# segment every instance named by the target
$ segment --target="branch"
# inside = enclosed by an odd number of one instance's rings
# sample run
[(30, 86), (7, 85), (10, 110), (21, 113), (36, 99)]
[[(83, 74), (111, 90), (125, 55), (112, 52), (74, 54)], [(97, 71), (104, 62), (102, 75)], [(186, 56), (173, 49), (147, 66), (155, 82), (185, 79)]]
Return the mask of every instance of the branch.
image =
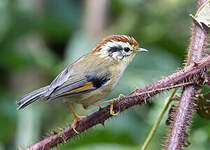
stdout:
[[(187, 139), (189, 128), (191, 121), (194, 109), (195, 109), (194, 105), (195, 105), (194, 101), (194, 97), (198, 90), (196, 86), (197, 85), (191, 85), (184, 88), (182, 94), (181, 98), (174, 114), (170, 115), (173, 117), (172, 122), (170, 125), (170, 129), (166, 142), (165, 150), (180, 150), (184, 148), (188, 143)], [(193, 26), (192, 31), (192, 35), (191, 40), (188, 51), (187, 65), (192, 64), (200, 60), (205, 54), (206, 47), (208, 43), (207, 41), (208, 35), (208, 34), (207, 30), (202, 30), (200, 26), (199, 25), (195, 23)], [(201, 8), (199, 7), (207, 0), (198, 0), (198, 4), (197, 9)]]
[[(120, 100), (115, 102), (114, 111), (117, 112), (122, 112), (127, 109), (135, 105), (140, 105), (150, 98), (162, 92), (170, 89), (194, 84), (203, 79), (203, 75), (207, 68), (210, 68), (210, 56), (209, 56), (200, 61), (195, 64), (192, 64), (179, 71), (152, 84), (146, 87), (141, 89), (137, 89), (128, 95), (124, 97), (120, 98)], [(46, 150), (54, 147), (61, 143), (65, 142), (70, 139), (76, 135), (77, 135), (72, 128), (70, 124), (68, 126), (64, 128), (60, 131), (58, 132), (54, 132), (54, 134), (25, 149), (26, 150)], [(94, 126), (98, 124), (100, 124), (104, 125), (104, 122), (108, 119), (112, 117), (114, 117), (110, 115), (110, 106), (105, 106), (107, 107), (102, 108), (88, 116), (84, 119), (76, 123), (76, 130), (80, 133), (81, 133)]]

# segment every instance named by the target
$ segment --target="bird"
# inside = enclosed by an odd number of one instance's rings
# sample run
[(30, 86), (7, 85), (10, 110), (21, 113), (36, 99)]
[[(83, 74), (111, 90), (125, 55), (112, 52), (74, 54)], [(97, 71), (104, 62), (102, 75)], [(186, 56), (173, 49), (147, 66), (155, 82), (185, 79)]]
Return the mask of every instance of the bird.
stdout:
[[(101, 41), (89, 52), (81, 57), (76, 61), (70, 65), (69, 65), (52, 81), (50, 85), (43, 87), (28, 94), (17, 100), (18, 109), (21, 109), (38, 100), (43, 100), (48, 102), (57, 99), (66, 99), (67, 103), (73, 114), (74, 119), (72, 125), (72, 127), (76, 133), (78, 133), (75, 128), (76, 123), (84, 118), (84, 116), (79, 116), (75, 111), (72, 105), (74, 103), (82, 104), (84, 108), (88, 108), (89, 106), (94, 104), (98, 101), (108, 96), (113, 90), (116, 86), (124, 72), (127, 67), (133, 59), (136, 54), (142, 52), (147, 52), (148, 50), (139, 47), (138, 43), (133, 37), (126, 35), (109, 35)], [(100, 103), (103, 104), (110, 104), (110, 114), (115, 116), (115, 112), (113, 110), (113, 105), (116, 100), (110, 100)]]

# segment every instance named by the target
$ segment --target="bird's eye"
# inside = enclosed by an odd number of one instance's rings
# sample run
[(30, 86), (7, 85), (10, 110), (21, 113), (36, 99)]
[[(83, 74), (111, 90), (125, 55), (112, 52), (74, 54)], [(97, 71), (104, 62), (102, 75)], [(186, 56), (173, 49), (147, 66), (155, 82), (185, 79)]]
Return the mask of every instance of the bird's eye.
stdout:
[(130, 50), (131, 49), (127, 47), (125, 48), (124, 49), (125, 52), (129, 52)]

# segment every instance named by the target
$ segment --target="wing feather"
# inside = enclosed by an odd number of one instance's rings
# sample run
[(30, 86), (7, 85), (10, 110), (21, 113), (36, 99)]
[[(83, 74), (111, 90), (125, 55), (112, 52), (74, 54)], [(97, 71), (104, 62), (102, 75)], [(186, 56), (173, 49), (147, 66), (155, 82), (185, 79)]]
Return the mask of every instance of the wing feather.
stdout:
[(74, 94), (78, 93), (76, 94), (81, 93), (85, 91), (88, 91), (96, 89), (97, 88), (92, 85), (94, 85), (93, 82), (90, 81), (90, 82), (85, 83), (83, 86), (75, 89), (62, 94), (65, 96), (66, 95), (70, 95)]
[(53, 99), (55, 99), (59, 97), (73, 96), (88, 92), (95, 90), (99, 88), (108, 82), (110, 79), (107, 75), (98, 77), (99, 76), (93, 76), (87, 75), (89, 76), (86, 76), (82, 79), (66, 84), (68, 85), (57, 87), (49, 97), (47, 101), (49, 101)]
[[(101, 65), (97, 60), (93, 62), (95, 64), (87, 64), (86, 59), (87, 57), (82, 57), (84, 58), (80, 59), (70, 66), (65, 69), (50, 85), (50, 86), (49, 90), (45, 96), (48, 97), (47, 101), (61, 97), (68, 96), (72, 96), (77, 95), (95, 90), (103, 86), (110, 80), (111, 76), (110, 71), (109, 73), (108, 67), (104, 66)], [(91, 59), (97, 59), (97, 57), (90, 55), (89, 57), (95, 57)], [(94, 65), (96, 67), (91, 67)], [(79, 69), (82, 68), (84, 69)]]

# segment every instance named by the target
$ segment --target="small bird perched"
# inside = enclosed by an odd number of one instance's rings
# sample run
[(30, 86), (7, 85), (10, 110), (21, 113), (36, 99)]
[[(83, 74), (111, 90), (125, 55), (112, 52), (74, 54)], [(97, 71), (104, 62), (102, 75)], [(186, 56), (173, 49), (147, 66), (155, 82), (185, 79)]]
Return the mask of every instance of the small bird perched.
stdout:
[[(18, 109), (21, 109), (39, 99), (49, 101), (60, 98), (68, 98), (68, 104), (73, 113), (74, 119), (72, 127), (76, 133), (75, 126), (76, 122), (81, 120), (83, 117), (76, 114), (72, 106), (71, 102), (82, 104), (85, 109), (92, 104), (108, 96), (110, 92), (114, 89), (127, 66), (133, 59), (136, 54), (140, 52), (147, 52), (147, 50), (142, 48), (138, 48), (138, 42), (132, 37), (125, 35), (110, 35), (104, 39), (91, 51), (80, 58), (75, 62), (67, 67), (54, 79), (50, 85), (41, 88), (26, 95), (17, 101)], [(109, 101), (101, 103), (103, 104), (110, 104), (110, 112), (113, 116), (115, 114), (113, 108), (114, 100)]]

